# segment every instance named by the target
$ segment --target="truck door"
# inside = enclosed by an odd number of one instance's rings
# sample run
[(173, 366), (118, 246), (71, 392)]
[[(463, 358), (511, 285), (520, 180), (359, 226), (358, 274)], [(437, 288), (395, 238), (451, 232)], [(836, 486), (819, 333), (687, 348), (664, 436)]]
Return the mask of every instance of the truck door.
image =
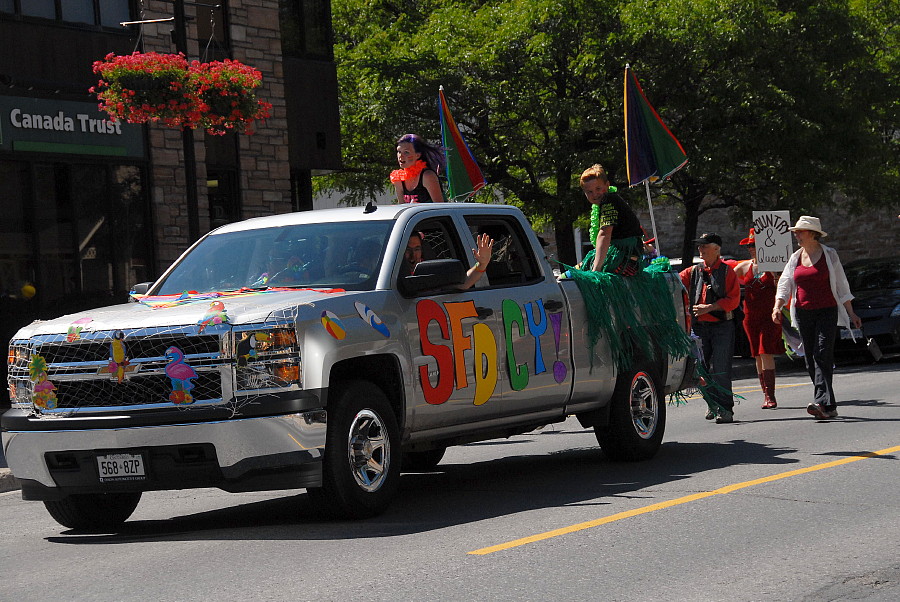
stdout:
[(467, 270), (474, 262), (468, 249), (464, 247), (453, 220), (445, 216), (425, 218), (411, 223), (404, 233), (406, 243), (404, 256), (397, 261), (398, 298), (408, 336), (411, 382), (407, 396), (413, 430), (417, 431), (441, 429), (451, 433), (454, 426), (494, 419), (501, 415), (501, 390), (499, 382), (502, 332), (499, 325), (500, 306), (494, 307), (486, 301), (493, 294), (482, 289), (432, 291), (414, 296), (404, 296), (399, 280), (410, 274), (415, 262), (432, 259), (459, 259)]
[(521, 222), (510, 214), (465, 214), (465, 222), (472, 237), (485, 233), (494, 240), (493, 254), (484, 278), (479, 284), (484, 305), (497, 308), (500, 333), (502, 402), (504, 416), (521, 416), (534, 413), (552, 416), (562, 412), (571, 387), (572, 377), (568, 320), (562, 292), (551, 271), (544, 272), (533, 250), (541, 248), (532, 231), (526, 232)]

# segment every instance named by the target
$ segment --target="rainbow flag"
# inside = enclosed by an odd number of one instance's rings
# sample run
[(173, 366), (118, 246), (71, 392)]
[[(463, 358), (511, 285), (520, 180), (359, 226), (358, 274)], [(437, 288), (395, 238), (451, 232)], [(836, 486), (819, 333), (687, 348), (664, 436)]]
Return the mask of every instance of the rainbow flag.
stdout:
[(687, 157), (680, 143), (666, 126), (647, 99), (634, 73), (626, 65), (624, 98), (626, 159), (629, 187), (651, 180), (664, 179), (688, 163)]
[(442, 140), (447, 165), (448, 197), (451, 201), (466, 199), (485, 186), (486, 180), (452, 117), (441, 86), (439, 90), (439, 106)]

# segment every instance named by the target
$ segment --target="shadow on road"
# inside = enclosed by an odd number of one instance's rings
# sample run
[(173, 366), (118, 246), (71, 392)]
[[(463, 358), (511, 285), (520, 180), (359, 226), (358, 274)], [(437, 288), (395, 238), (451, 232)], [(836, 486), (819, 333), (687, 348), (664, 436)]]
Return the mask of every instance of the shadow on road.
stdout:
[[(683, 481), (682, 491), (695, 492), (689, 481), (693, 475), (737, 464), (780, 465), (798, 462), (781, 456), (797, 451), (741, 440), (717, 443), (665, 443), (655, 460), (639, 463), (615, 463), (606, 459), (598, 448), (577, 448), (541, 455), (517, 455), (483, 462), (440, 465), (431, 473), (403, 473), (398, 497), (384, 515), (364, 521), (327, 521), (314, 513), (304, 493), (162, 520), (129, 521), (115, 534), (83, 534), (68, 532), (46, 539), (54, 543), (81, 544), (105, 544), (147, 540), (159, 541), (259, 539), (278, 540), (326, 540), (386, 537), (424, 532), (542, 508), (589, 505), (604, 506), (613, 498), (639, 499), (651, 496), (640, 491), (658, 485)], [(583, 431), (551, 431), (552, 434), (583, 434)]]
[[(241, 504), (215, 510), (184, 515), (164, 520), (127, 521), (116, 534), (81, 534), (69, 531), (46, 539), (50, 542), (87, 545), (144, 541), (245, 540), (285, 540), (320, 541), (385, 537), (425, 532), (543, 508), (589, 505), (604, 506), (613, 498), (650, 498), (641, 491), (659, 485), (681, 482), (681, 491), (694, 492), (689, 479), (704, 472), (741, 464), (770, 465), (795, 464), (797, 460), (781, 457), (798, 451), (737, 439), (727, 442), (666, 442), (655, 460), (639, 463), (617, 463), (607, 460), (598, 447), (574, 448), (542, 455), (518, 455), (472, 463), (439, 465), (432, 473), (403, 473), (398, 497), (385, 514), (365, 521), (327, 521), (314, 512), (305, 493), (285, 492), (285, 497)], [(875, 399), (857, 399), (840, 402), (841, 419), (821, 423), (838, 426), (841, 422), (886, 420), (852, 416), (853, 408), (897, 405)], [(558, 430), (552, 427), (525, 439), (480, 442), (469, 446), (505, 446), (518, 451), (520, 444), (547, 435), (583, 435), (589, 431)], [(900, 360), (893, 358), (876, 366), (841, 365), (840, 372), (883, 372), (896, 370)], [(809, 420), (809, 416), (783, 413), (782, 409), (802, 411), (805, 407), (780, 407), (763, 420), (736, 421), (733, 426), (771, 420)], [(827, 452), (822, 455), (849, 456), (864, 454), (868, 450)], [(189, 500), (181, 510), (190, 513)]]

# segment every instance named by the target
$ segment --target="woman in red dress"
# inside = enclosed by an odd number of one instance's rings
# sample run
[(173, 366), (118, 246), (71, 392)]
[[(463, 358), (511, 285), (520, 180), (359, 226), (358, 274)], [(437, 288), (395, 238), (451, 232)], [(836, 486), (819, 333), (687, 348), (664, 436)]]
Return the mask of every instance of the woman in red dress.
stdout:
[(751, 228), (748, 237), (740, 241), (740, 245), (747, 246), (751, 259), (739, 263), (734, 269), (744, 289), (744, 316), (743, 326), (747, 336), (751, 353), (756, 361), (756, 368), (764, 397), (763, 409), (773, 409), (777, 407), (775, 392), (775, 370), (774, 355), (784, 353), (781, 326), (771, 320), (771, 309), (774, 305), (777, 282), (772, 272), (759, 272), (753, 228)]

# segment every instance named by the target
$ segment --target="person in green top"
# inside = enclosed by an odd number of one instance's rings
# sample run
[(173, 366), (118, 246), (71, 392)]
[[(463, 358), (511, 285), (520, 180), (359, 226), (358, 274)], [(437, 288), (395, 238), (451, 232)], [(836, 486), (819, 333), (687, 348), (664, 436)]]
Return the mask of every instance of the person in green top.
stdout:
[(581, 187), (587, 199), (592, 205), (590, 235), (595, 247), (593, 251), (589, 252), (582, 264), (583, 269), (613, 273), (625, 276), (632, 276), (642, 270), (643, 240), (643, 231), (636, 215), (621, 196), (611, 191), (608, 176), (602, 165), (595, 164), (584, 171), (580, 178)]

